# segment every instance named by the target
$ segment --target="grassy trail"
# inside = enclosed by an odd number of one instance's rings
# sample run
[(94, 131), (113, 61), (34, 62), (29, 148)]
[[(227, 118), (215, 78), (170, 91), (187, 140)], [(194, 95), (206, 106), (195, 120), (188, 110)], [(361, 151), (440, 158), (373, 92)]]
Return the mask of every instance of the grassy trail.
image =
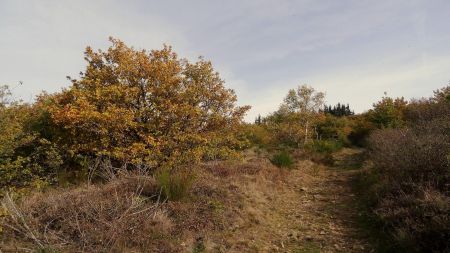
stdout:
[(334, 155), (335, 166), (327, 166), (316, 164), (309, 161), (302, 161), (297, 164), (295, 169), (285, 172), (283, 179), (274, 183), (257, 179), (245, 178), (236, 182), (236, 186), (238, 190), (245, 193), (245, 197), (241, 203), (243, 207), (237, 223), (231, 225), (232, 233), (225, 234), (223, 239), (232, 245), (227, 252), (361, 252), (372, 252), (364, 232), (360, 230), (357, 221), (359, 215), (355, 198), (351, 190), (351, 178), (358, 172), (354, 169), (360, 164), (361, 151), (354, 149), (345, 149)]

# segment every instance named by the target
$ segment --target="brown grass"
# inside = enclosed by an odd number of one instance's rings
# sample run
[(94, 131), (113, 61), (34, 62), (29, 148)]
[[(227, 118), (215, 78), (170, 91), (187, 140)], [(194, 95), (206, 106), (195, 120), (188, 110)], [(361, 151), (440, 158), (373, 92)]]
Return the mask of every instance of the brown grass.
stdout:
[(38, 192), (18, 200), (8, 195), (2, 204), (7, 213), (0, 222), (3, 231), (1, 235), (0, 250), (7, 252), (26, 252), (40, 250), (44, 252), (191, 252), (193, 248), (201, 248), (205, 246), (209, 249), (215, 248), (209, 242), (220, 239), (207, 238), (208, 234), (226, 230), (230, 222), (237, 219), (236, 214), (243, 202), (243, 194), (234, 182), (245, 180), (267, 180), (274, 181), (285, 180), (286, 171), (272, 166), (268, 160), (255, 157), (246, 162), (230, 161), (206, 163), (196, 169), (195, 181), (188, 191), (188, 197), (178, 201), (167, 200), (155, 179), (144, 171), (130, 172), (123, 169), (114, 169), (110, 164), (100, 165), (96, 172), (101, 174), (106, 182), (80, 185), (75, 188), (55, 189), (44, 192)]
[(93, 252), (106, 251), (111, 252), (118, 251), (123, 252), (156, 248), (169, 252), (175, 249), (166, 238), (170, 236), (173, 225), (171, 221), (167, 216), (167, 211), (161, 206), (160, 202), (152, 200), (156, 197), (157, 191), (153, 178), (149, 177), (123, 177), (105, 184), (88, 185), (68, 190), (54, 190), (50, 192), (35, 194), (16, 203), (10, 197), (4, 198), (3, 205), (9, 215), (3, 219), (4, 233), (2, 240), (2, 249), (6, 251), (19, 248), (57, 250), (76, 252)]

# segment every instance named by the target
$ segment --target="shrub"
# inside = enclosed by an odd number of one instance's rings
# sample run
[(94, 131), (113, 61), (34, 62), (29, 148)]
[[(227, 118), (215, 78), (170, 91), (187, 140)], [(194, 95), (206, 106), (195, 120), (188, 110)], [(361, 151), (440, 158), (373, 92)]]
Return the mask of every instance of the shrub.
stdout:
[(57, 171), (59, 170), (59, 166), (62, 164), (62, 160), (58, 150), (55, 145), (44, 139), (41, 139), (33, 141), (26, 146), (30, 148), (30, 153), (25, 153), (23, 157), (19, 155), (0, 161), (0, 178), (2, 179), (0, 182), (0, 189), (5, 190), (17, 190), (24, 189), (27, 187), (40, 188), (45, 185), (54, 183), (57, 178)]
[(67, 171), (82, 175), (84, 161), (94, 160), (99, 157), (108, 157), (116, 165), (145, 164), (155, 169), (165, 169), (198, 163), (202, 159), (226, 159), (239, 156), (237, 151), (248, 147), (248, 141), (238, 130), (248, 106), (237, 106), (237, 98), (233, 90), (225, 88), (224, 83), (209, 61), (201, 59), (193, 63), (185, 59), (180, 59), (168, 45), (160, 50), (136, 50), (115, 39), (111, 39), (112, 45), (107, 51), (94, 51), (88, 47), (85, 52), (86, 70), (80, 74), (80, 79), (71, 79), (72, 86), (52, 95), (41, 94), (33, 104), (25, 104), (11, 101), (8, 86), (0, 86), (0, 190), (11, 188), (25, 188), (37, 182), (56, 183), (58, 172)]
[(281, 168), (292, 168), (294, 161), (291, 155), (286, 151), (282, 151), (274, 155), (273, 156), (271, 160), (272, 163), (277, 166)]
[(0, 193), (5, 190), (14, 190), (19, 191), (32, 187), (39, 187), (56, 182), (56, 175), (62, 163), (62, 153), (60, 149), (45, 132), (47, 120), (38, 101), (35, 105), (24, 104), (17, 102), (13, 102), (6, 98), (1, 97), (9, 93), (4, 90), (8, 88), (1, 88), (0, 91), (0, 101), (10, 101), (6, 104), (0, 104)]
[(325, 114), (325, 117), (322, 117), (321, 121), (319, 121), (317, 128), (317, 134), (318, 138), (315, 139), (321, 139), (336, 140), (345, 145), (349, 145), (350, 143), (348, 139), (348, 135), (349, 135), (352, 129), (352, 119), (346, 116), (342, 116), (338, 117), (330, 114)]
[(395, 183), (400, 179), (403, 181), (411, 180), (411, 182), (423, 185), (430, 184), (440, 190), (444, 191), (449, 179), (449, 167), (447, 156), (450, 152), (450, 137), (448, 133), (450, 126), (450, 120), (444, 126), (440, 120), (434, 120), (423, 125), (419, 125), (412, 129), (392, 129), (380, 130), (373, 133), (370, 138), (370, 143), (371, 159), (374, 163), (378, 172), (391, 182)]
[(337, 151), (343, 147), (343, 145), (340, 141), (336, 140), (318, 140), (311, 142), (306, 145), (306, 149), (314, 152), (325, 153), (331, 153)]
[(160, 188), (166, 199), (175, 201), (180, 200), (188, 196), (189, 190), (192, 185), (194, 178), (191, 172), (182, 170), (172, 171), (165, 169), (161, 171), (156, 175), (157, 184)]
[(266, 126), (259, 124), (246, 124), (242, 129), (246, 137), (249, 141), (251, 146), (256, 146), (260, 148), (268, 148), (272, 145), (274, 144), (274, 140), (273, 135), (267, 128)]
[(372, 185), (366, 187), (371, 189), (374, 202), (372, 207), (376, 215), (389, 230), (400, 246), (412, 251), (427, 252), (444, 252), (450, 250), (450, 201), (449, 190), (450, 172), (448, 155), (450, 154), (450, 116), (435, 114), (440, 116), (430, 118), (426, 121), (409, 122), (410, 127), (401, 129), (385, 129), (376, 131), (369, 137), (370, 157), (374, 164), (373, 174), (372, 178), (376, 178)]
[(367, 113), (363, 113), (365, 114), (355, 115), (351, 117), (351, 129), (347, 137), (351, 144), (356, 146), (363, 147), (367, 146), (367, 139), (372, 131), (374, 131), (376, 128), (375, 124), (368, 119), (369, 117)]
[(378, 128), (397, 127), (401, 127), (404, 123), (404, 112), (407, 105), (407, 101), (405, 101), (403, 97), (394, 99), (390, 97), (384, 96), (381, 100), (373, 105), (373, 109), (368, 112), (368, 117), (371, 122), (375, 124)]

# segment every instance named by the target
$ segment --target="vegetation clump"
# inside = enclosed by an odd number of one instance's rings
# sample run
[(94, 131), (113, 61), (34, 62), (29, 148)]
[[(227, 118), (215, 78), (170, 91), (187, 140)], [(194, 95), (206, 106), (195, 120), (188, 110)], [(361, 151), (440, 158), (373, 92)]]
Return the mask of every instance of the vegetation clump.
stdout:
[(275, 165), (281, 168), (292, 168), (294, 164), (294, 160), (290, 153), (286, 151), (282, 151), (277, 153), (272, 157), (271, 162)]
[[(450, 171), (450, 101), (443, 96), (438, 95), (443, 93), (447, 94), (450, 90), (448, 87), (436, 92), (436, 97), (426, 100), (416, 101), (404, 107), (403, 124), (398, 124), (399, 120), (388, 119), (396, 124), (385, 124), (396, 128), (387, 128), (378, 130), (372, 133), (368, 143), (370, 159), (374, 164), (374, 168), (365, 176), (373, 179), (367, 181), (366, 188), (372, 196), (370, 205), (375, 215), (390, 232), (397, 243), (398, 249), (421, 252), (444, 252), (450, 249), (449, 239), (450, 235), (450, 197), (449, 193)], [(399, 127), (403, 125), (407, 127)]]
[(159, 187), (161, 188), (164, 198), (167, 198), (169, 200), (180, 200), (187, 197), (190, 188), (193, 182), (194, 178), (192, 172), (179, 170), (174, 172), (170, 172), (169, 170), (164, 170), (156, 174), (156, 180)]
[(36, 193), (29, 197), (15, 202), (10, 195), (3, 199), (2, 206), (9, 214), (3, 218), (4, 231), (0, 241), (1, 249), (6, 251), (13, 250), (17, 247), (27, 249), (50, 249), (56, 252), (72, 252), (82, 250), (86, 252), (139, 250), (143, 251), (151, 249), (157, 250), (163, 248), (175, 250), (175, 245), (169, 244), (164, 238), (169, 236), (173, 228), (172, 222), (167, 215), (167, 211), (158, 202), (153, 200), (158, 193), (154, 178), (129, 174), (111, 181), (104, 184), (86, 185), (69, 190), (54, 190), (44, 193)]
[(47, 108), (53, 123), (61, 129), (62, 138), (59, 139), (59, 144), (66, 147), (69, 154), (88, 156), (107, 156), (120, 162), (144, 163), (157, 168), (162, 167), (169, 168), (198, 162), (207, 154), (219, 157), (232, 154), (233, 150), (246, 144), (235, 136), (235, 130), (240, 124), (248, 106), (239, 107), (235, 104), (237, 99), (233, 90), (224, 88), (224, 82), (214, 70), (211, 63), (202, 59), (194, 63), (181, 59), (167, 46), (160, 50), (153, 50), (149, 52), (128, 47), (121, 40), (111, 39), (112, 45), (107, 51), (94, 51), (88, 47), (84, 55), (88, 65), (79, 79), (71, 79), (73, 85), (68, 89), (49, 98)]
[(243, 117), (249, 106), (236, 106), (237, 99), (233, 90), (225, 88), (224, 82), (213, 68), (211, 63), (202, 59), (193, 63), (185, 59), (180, 59), (168, 45), (160, 50), (139, 50), (126, 46), (122, 41), (110, 38), (112, 46), (105, 51), (95, 51), (88, 47), (85, 52), (87, 66), (78, 79), (71, 79), (72, 85), (68, 88), (54, 94), (41, 94), (33, 104), (27, 104), (11, 101), (9, 89), (3, 85), (0, 90), (0, 188), (4, 191), (32, 187), (37, 184), (56, 184), (61, 174), (68, 173), (79, 174), (86, 179), (86, 164), (99, 158), (108, 158), (117, 168), (125, 164), (130, 168), (137, 164), (143, 164), (155, 171), (162, 169), (173, 170), (179, 167), (188, 167), (203, 160), (214, 159), (225, 159), (238, 156), (237, 151), (247, 146), (247, 140), (238, 134), (238, 129), (242, 123)]

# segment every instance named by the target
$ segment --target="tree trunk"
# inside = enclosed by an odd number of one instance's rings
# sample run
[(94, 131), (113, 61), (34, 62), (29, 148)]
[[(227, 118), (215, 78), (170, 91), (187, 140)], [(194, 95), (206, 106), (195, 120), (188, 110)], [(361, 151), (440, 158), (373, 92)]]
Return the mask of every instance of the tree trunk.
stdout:
[(308, 140), (308, 128), (309, 122), (307, 119), (305, 126), (305, 137), (304, 144), (306, 144)]

